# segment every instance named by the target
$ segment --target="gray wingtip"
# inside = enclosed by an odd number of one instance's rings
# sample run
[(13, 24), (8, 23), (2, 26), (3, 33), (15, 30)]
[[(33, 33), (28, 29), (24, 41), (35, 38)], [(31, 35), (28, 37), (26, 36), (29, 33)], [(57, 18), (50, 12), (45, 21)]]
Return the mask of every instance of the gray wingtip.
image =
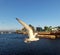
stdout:
[(16, 18), (17, 21), (21, 20), (17, 18)]
[(16, 20), (19, 20), (17, 17)]

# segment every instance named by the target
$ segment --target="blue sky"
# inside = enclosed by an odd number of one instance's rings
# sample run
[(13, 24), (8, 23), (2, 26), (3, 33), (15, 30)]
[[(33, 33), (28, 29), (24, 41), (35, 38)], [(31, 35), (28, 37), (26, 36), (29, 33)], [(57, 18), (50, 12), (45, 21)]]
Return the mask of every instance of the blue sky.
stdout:
[(21, 19), (27, 23), (27, 24), (31, 24), (36, 27), (39, 26), (43, 27), (44, 26), (59, 26), (60, 24), (60, 1), (58, 0), (0, 0), (0, 30), (9, 30), (13, 29), (11, 30), (20, 29), (23, 27), (17, 22), (16, 17), (17, 17)]

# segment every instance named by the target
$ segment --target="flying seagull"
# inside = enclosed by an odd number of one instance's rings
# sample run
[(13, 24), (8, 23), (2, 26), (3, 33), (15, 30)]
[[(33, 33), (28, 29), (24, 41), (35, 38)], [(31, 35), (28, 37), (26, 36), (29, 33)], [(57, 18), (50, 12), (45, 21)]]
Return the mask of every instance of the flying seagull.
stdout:
[(39, 39), (40, 38), (36, 38), (37, 33), (34, 33), (31, 27), (21, 20), (17, 18), (15, 19), (23, 26), (24, 26), (27, 31), (29, 38), (26, 38), (24, 42), (38, 41)]

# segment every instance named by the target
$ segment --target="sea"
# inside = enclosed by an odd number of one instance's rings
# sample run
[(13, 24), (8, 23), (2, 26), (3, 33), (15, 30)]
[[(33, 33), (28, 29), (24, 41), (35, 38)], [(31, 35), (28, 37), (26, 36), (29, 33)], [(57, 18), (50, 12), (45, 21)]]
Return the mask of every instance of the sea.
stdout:
[(60, 55), (60, 38), (52, 39), (42, 38), (41, 37), (39, 41), (32, 42), (28, 43), (26, 43), (25, 44), (24, 39), (29, 37), (26, 35), (20, 34), (16, 34), (12, 33), (14, 34), (0, 34), (0, 55)]

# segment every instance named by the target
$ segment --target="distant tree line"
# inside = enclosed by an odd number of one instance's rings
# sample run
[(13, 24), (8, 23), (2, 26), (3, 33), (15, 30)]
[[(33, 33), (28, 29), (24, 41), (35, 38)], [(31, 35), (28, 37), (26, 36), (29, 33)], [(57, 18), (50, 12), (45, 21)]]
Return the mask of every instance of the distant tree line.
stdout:
[[(35, 31), (41, 32), (42, 31), (48, 32), (49, 30), (49, 32), (53, 30), (55, 30), (55, 29), (60, 31), (60, 26), (55, 27), (49, 26), (44, 26), (44, 28), (40, 27), (36, 27), (36, 29), (33, 25), (29, 24), (29, 25), (35, 33)], [(24, 27), (20, 30), (15, 30), (18, 32), (22, 32), (20, 31), (26, 32), (28, 31), (24, 28), (26, 27)]]
[(54, 30), (57, 31), (57, 30), (60, 31), (60, 26), (55, 27), (49, 26), (44, 26), (44, 28), (40, 27), (36, 27), (39, 29), (35, 31), (43, 31), (48, 32), (49, 31), (50, 32)]
[[(35, 30), (34, 25), (33, 27), (30, 23), (29, 25), (32, 29), (35, 33)], [(24, 26), (22, 29), (22, 31), (26, 31), (25, 32), (27, 31)]]

